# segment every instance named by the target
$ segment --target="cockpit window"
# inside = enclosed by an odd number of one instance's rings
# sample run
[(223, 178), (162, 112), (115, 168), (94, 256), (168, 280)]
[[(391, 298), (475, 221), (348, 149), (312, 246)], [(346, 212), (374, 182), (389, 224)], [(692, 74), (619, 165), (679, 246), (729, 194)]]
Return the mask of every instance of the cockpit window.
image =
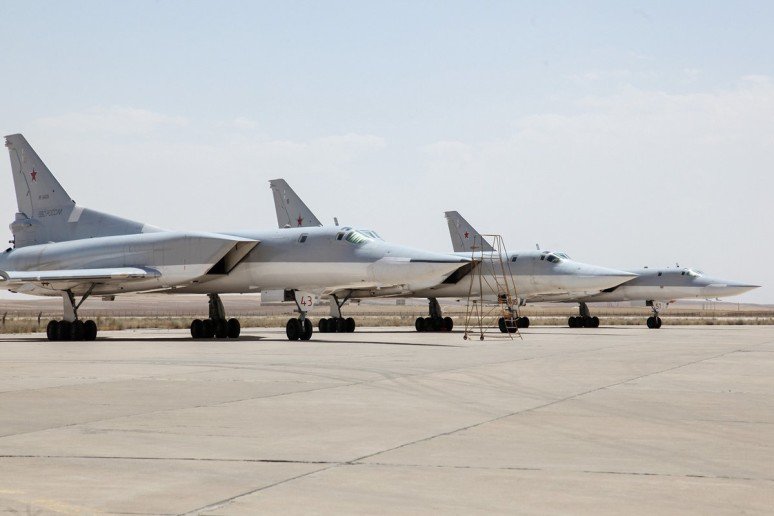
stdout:
[(366, 236), (370, 237), (371, 239), (375, 239), (382, 240), (382, 239), (375, 231), (371, 230), (366, 230), (360, 229), (359, 232)]
[(361, 245), (368, 242), (372, 241), (374, 239), (369, 236), (363, 233), (358, 230), (355, 230), (346, 235), (346, 240), (356, 245)]
[(555, 252), (557, 253), (553, 253), (557, 256), (564, 259), (570, 260), (570, 259), (569, 255), (563, 252)]
[(696, 271), (691, 269), (689, 269), (685, 272), (691, 277), (701, 277), (701, 275), (702, 275), (700, 271)]
[(562, 261), (561, 258), (560, 258), (554, 254), (550, 254), (546, 256), (547, 261), (548, 261), (552, 263), (559, 263)]

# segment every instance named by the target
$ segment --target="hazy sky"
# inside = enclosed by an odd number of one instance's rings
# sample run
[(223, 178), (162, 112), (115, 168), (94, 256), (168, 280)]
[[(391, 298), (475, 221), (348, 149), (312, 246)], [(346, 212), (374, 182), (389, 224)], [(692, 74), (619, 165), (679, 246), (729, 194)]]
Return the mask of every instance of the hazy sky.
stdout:
[[(452, 249), (442, 211), (456, 209), (482, 231), (503, 233), (509, 250), (540, 247), (566, 250), (575, 259), (613, 267), (689, 265), (715, 276), (765, 285), (740, 300), (774, 302), (772, 223), (774, 186), (774, 2), (334, 2), (24, 2), (0, 0), (1, 129), (5, 135), (22, 131), (78, 204), (174, 229), (218, 230), (274, 227), (276, 220), (267, 180), (284, 176), (322, 220), (373, 228), (388, 240), (435, 250)], [(9, 224), (16, 209), (7, 157), (1, 159), (0, 211)]]

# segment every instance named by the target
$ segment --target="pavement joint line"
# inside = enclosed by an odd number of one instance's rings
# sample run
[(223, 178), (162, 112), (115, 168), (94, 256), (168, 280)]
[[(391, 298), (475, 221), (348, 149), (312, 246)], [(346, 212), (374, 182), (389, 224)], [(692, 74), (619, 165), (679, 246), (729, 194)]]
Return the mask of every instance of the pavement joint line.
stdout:
[(366, 459), (409, 446), (429, 441), (439, 437), (443, 437), (498, 421), (510, 417), (541, 409), (567, 401), (585, 396), (589, 394), (621, 385), (637, 380), (651, 376), (661, 374), (700, 363), (706, 361), (715, 359), (739, 351), (737, 350), (730, 350), (725, 352), (661, 370), (648, 373), (582, 392), (551, 401), (543, 404), (511, 412), (494, 418), (433, 435), (412, 441), (387, 449), (357, 458), (349, 462), (360, 462)]
[(774, 478), (768, 478), (738, 477), (723, 475), (687, 474), (681, 474), (650, 472), (622, 471), (596, 470), (547, 468), (523, 466), (482, 466), (460, 465), (396, 463), (364, 462), (354, 462), (341, 464), (347, 466), (405, 467), (409, 468), (416, 467), (423, 468), (456, 469), (462, 469), (504, 471), (532, 471), (558, 473), (562, 472), (613, 475), (649, 476), (683, 478), (715, 479), (749, 481), (755, 481), (774, 482)]
[(430, 436), (341, 463), (333, 463), (322, 468), (251, 490), (188, 512), (183, 515), (195, 514), (220, 508), (240, 498), (247, 496), (318, 473), (343, 466), (361, 465), (362, 460), (416, 444), (470, 429), (513, 416), (543, 408), (569, 400), (581, 397), (598, 391), (610, 388), (643, 378), (667, 372), (721, 357), (739, 351), (735, 349), (661, 370), (652, 372), (603, 386), (537, 406), (517, 411), (485, 421)]
[[(24, 432), (0, 435), (0, 439), (37, 433), (52, 430), (57, 430), (98, 423), (129, 417), (158, 414), (179, 410), (186, 410), (219, 406), (253, 400), (266, 399), (316, 392), (331, 389), (352, 387), (354, 386), (374, 384), (385, 381), (393, 381), (406, 378), (411, 378), (463, 371), (478, 368), (517, 362), (536, 360), (561, 355), (561, 352), (535, 356), (491, 362), (481, 363), (463, 367), (457, 367), (446, 370), (437, 370), (383, 377), (373, 380), (366, 380), (336, 385), (332, 385), (310, 389), (279, 393), (265, 396), (256, 396), (207, 404), (184, 407), (178, 407), (113, 416), (106, 418), (79, 422)], [(613, 345), (577, 350), (566, 354), (575, 354), (612, 348), (617, 346)], [(32, 389), (28, 391), (44, 390), (52, 387), (47, 387), (40, 389)], [(27, 392), (24, 390), (8, 392)], [(142, 377), (151, 379), (154, 377)]]
[(301, 474), (262, 486), (256, 488), (233, 496), (180, 514), (182, 516), (197, 514), (207, 511), (211, 511), (222, 507), (240, 498), (254, 494), (270, 488), (290, 482), (321, 472), (331, 469), (337, 466), (336, 464), (332, 464), (325, 467)]

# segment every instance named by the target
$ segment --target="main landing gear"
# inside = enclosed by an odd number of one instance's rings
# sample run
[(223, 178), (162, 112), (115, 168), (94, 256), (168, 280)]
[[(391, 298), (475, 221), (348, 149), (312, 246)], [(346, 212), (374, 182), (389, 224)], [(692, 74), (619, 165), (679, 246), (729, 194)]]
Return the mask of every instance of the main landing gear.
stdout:
[(525, 316), (526, 317), (508, 317), (510, 318), (500, 317), (498, 320), (498, 327), (502, 333), (514, 333), (517, 329), (522, 328), (529, 328), (530, 324), (529, 318)]
[(294, 296), (294, 300), (298, 309), (299, 317), (289, 319), (286, 325), (286, 335), (289, 341), (299, 340), (306, 341), (310, 340), (313, 333), (313, 326), (310, 320), (306, 318), (306, 311), (302, 309), (295, 295)]
[(657, 329), (661, 328), (662, 324), (662, 320), (659, 316), (659, 307), (652, 301), (646, 301), (646, 306), (650, 306), (654, 314), (654, 315), (647, 319), (647, 327), (650, 329)]
[(443, 316), (441, 307), (436, 298), (428, 298), (429, 304), (429, 317), (418, 317), (415, 322), (415, 329), (419, 332), (435, 332), (452, 331), (454, 324), (452, 318)]
[(62, 320), (52, 320), (47, 324), (46, 332), (48, 340), (53, 341), (93, 341), (97, 338), (98, 329), (96, 323), (91, 320), (83, 321), (77, 318), (77, 310), (92, 292), (94, 285), (92, 285), (77, 304), (73, 293), (69, 290), (63, 292), (63, 314), (64, 316)]
[(568, 324), (570, 328), (597, 328), (600, 324), (599, 318), (595, 316), (591, 316), (587, 304), (583, 302), (579, 303), (580, 312), (580, 316), (571, 316), (568, 320)]
[(204, 320), (197, 319), (192, 322), (190, 328), (191, 335), (193, 339), (210, 338), (238, 338), (241, 332), (241, 326), (239, 320), (234, 318), (226, 319), (225, 310), (221, 301), (217, 294), (208, 294), (209, 300), (209, 318)]
[(336, 295), (331, 295), (332, 300), (331, 309), (331, 313), (332, 317), (320, 319), (318, 323), (318, 330), (322, 333), (351, 333), (355, 331), (356, 327), (356, 322), (352, 317), (344, 318), (341, 313), (341, 308), (349, 298), (349, 293), (341, 302)]

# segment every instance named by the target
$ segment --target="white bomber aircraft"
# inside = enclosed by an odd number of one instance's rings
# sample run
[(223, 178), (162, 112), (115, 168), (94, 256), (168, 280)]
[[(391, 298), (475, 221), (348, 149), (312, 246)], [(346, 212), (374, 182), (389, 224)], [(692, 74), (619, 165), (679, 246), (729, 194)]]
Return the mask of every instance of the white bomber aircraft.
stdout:
[[(551, 298), (528, 298), (529, 301), (577, 302), (580, 307), (580, 316), (570, 317), (567, 324), (571, 327), (599, 327), (599, 317), (591, 316), (587, 303), (597, 302), (644, 301), (653, 311), (653, 315), (647, 319), (647, 327), (654, 329), (661, 328), (662, 322), (659, 313), (659, 304), (668, 304), (680, 299), (698, 298), (705, 299), (739, 295), (759, 286), (708, 277), (699, 271), (687, 268), (663, 269), (643, 268), (628, 270), (637, 277), (631, 280), (590, 295), (578, 295), (571, 293)], [(446, 212), (453, 247), (455, 251), (469, 250), (474, 241), (478, 244), (482, 241), (488, 245), (478, 232), (456, 211)], [(564, 253), (544, 251), (513, 252), (510, 256), (513, 265), (525, 261), (541, 268), (544, 262), (560, 262), (568, 258)]]
[(364, 295), (381, 291), (408, 292), (447, 281), (455, 281), (473, 267), (472, 261), (453, 255), (427, 252), (387, 243), (367, 233), (343, 231), (339, 228), (298, 228), (286, 230), (248, 231), (222, 233), (170, 231), (79, 206), (67, 193), (21, 134), (5, 137), (10, 156), (18, 210), (11, 227), (13, 247), (0, 254), (0, 288), (34, 295), (59, 296), (63, 299), (63, 319), (48, 323), (47, 335), (50, 340), (95, 340), (98, 328), (93, 321), (81, 321), (77, 310), (88, 297), (96, 295), (109, 297), (130, 292), (200, 293), (209, 295), (209, 319), (192, 321), (191, 333), (194, 338), (237, 338), (241, 332), (238, 319), (227, 319), (219, 294), (257, 292), (263, 289), (289, 289), (301, 315), (288, 321), (285, 332), (290, 340), (309, 340), (313, 330), (306, 313), (317, 296), (356, 291)]
[[(636, 277), (633, 273), (615, 270), (577, 262), (568, 258), (538, 252), (528, 256), (524, 254), (509, 263), (519, 298), (534, 300), (549, 300), (566, 296), (589, 296), (617, 286)], [(470, 294), (480, 296), (479, 282), (474, 282), (471, 292), (471, 276), (463, 279), (441, 282), (408, 292), (385, 292), (396, 297), (425, 297), (429, 299), (429, 317), (417, 319), (415, 326), (418, 331), (451, 330), (453, 323), (451, 318), (443, 316), (437, 298), (465, 298)], [(322, 226), (321, 222), (283, 179), (270, 180), (270, 186), (273, 192), (279, 228)], [(321, 331), (337, 331), (342, 318), (341, 307), (347, 299), (362, 297), (359, 292), (348, 292), (345, 298), (334, 297), (331, 307), (332, 318), (320, 320), (319, 327)], [(455, 246), (456, 255), (462, 258), (472, 258), (469, 248)], [(491, 261), (485, 261), (480, 264), (484, 276), (493, 274)], [(497, 293), (492, 291), (483, 294), (496, 302)], [(525, 317), (518, 321), (520, 326), (528, 327), (529, 319)], [(342, 232), (356, 231), (351, 228), (340, 228)], [(495, 281), (487, 280), (484, 285), (494, 285)], [(492, 252), (491, 246), (487, 247), (484, 252)], [(509, 261), (516, 255), (509, 254)]]

